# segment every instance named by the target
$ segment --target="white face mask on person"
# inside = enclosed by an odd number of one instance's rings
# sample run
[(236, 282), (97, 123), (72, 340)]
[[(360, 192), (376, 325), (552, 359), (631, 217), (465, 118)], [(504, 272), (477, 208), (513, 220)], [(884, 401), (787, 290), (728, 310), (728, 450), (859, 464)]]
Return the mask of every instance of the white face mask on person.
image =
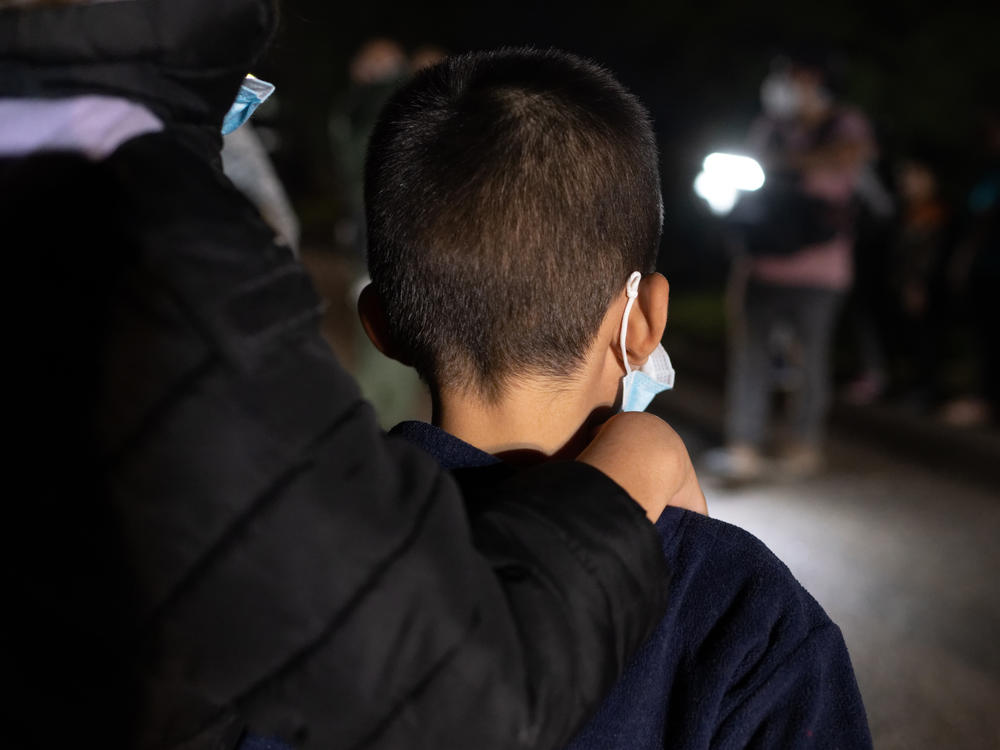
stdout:
[(803, 86), (787, 73), (777, 72), (767, 76), (761, 86), (760, 94), (762, 106), (766, 114), (777, 119), (788, 119), (796, 117), (806, 110), (824, 111), (832, 105), (833, 97), (825, 87), (817, 84)]
[(799, 91), (787, 74), (781, 73), (772, 73), (762, 82), (760, 94), (763, 109), (769, 116), (779, 119), (792, 118), (799, 114), (802, 107), (802, 98)]
[(628, 301), (624, 312), (620, 336), (620, 345), (626, 374), (622, 380), (622, 411), (644, 411), (657, 393), (674, 388), (675, 373), (668, 355), (662, 345), (658, 344), (656, 348), (645, 363), (639, 369), (632, 369), (628, 360), (626, 342), (629, 315), (638, 293), (638, 287), (642, 277), (641, 273), (633, 271), (627, 283), (626, 290)]

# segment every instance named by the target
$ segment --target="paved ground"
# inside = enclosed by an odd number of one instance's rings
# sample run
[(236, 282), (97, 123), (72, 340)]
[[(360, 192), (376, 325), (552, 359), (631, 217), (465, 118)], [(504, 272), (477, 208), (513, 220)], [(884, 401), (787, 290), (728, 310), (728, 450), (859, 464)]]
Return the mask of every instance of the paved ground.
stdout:
[[(1000, 746), (1000, 486), (938, 465), (921, 464), (842, 430), (832, 439), (830, 472), (811, 481), (766, 485), (735, 491), (704, 481), (711, 515), (747, 529), (765, 542), (789, 567), (841, 627), (850, 648), (877, 749), (882, 750), (940, 748), (997, 750)], [(702, 417), (718, 411), (717, 396), (686, 393), (685, 409), (671, 416), (695, 457), (716, 440), (709, 421), (691, 419), (695, 411)]]

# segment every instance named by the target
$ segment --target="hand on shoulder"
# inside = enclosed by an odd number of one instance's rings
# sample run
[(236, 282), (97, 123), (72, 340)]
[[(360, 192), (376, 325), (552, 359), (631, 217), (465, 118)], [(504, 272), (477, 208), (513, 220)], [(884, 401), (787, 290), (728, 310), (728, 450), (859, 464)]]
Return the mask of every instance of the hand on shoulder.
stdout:
[(580, 454), (577, 459), (602, 471), (629, 493), (645, 510), (650, 520), (655, 522), (668, 505), (685, 508), (707, 516), (707, 505), (687, 450), (681, 438), (669, 424), (654, 415), (642, 412), (623, 412), (615, 415), (602, 425), (592, 442)]

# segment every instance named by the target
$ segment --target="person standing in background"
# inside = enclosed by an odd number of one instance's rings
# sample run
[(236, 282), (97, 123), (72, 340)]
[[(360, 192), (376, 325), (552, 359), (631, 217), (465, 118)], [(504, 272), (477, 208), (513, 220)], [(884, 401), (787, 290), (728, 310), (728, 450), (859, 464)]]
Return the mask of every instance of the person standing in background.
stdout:
[(906, 406), (918, 412), (924, 412), (935, 406), (941, 395), (940, 364), (946, 316), (941, 308), (951, 212), (940, 191), (936, 161), (925, 148), (915, 148), (897, 167), (897, 186), (900, 203), (900, 215), (895, 237), (890, 246), (889, 291), (892, 304), (893, 340), (897, 363), (894, 390)]
[[(823, 464), (824, 425), (831, 392), (830, 352), (833, 333), (841, 301), (852, 282), (852, 249), (855, 225), (855, 195), (866, 166), (876, 153), (869, 123), (860, 110), (837, 103), (830, 85), (830, 69), (820, 55), (807, 51), (781, 62), (764, 81), (761, 91), (763, 113), (752, 126), (746, 149), (761, 162), (768, 179), (765, 192), (784, 186), (784, 200), (769, 205), (765, 221), (789, 246), (747, 243), (747, 255), (734, 264), (727, 383), (726, 446), (707, 455), (706, 469), (730, 481), (758, 479), (765, 471), (764, 452), (772, 388), (772, 341), (776, 333), (792, 333), (799, 374), (790, 420), (790, 441), (782, 448), (778, 468), (787, 475), (803, 476), (818, 472)], [(799, 238), (789, 236), (792, 227)]]
[(949, 264), (949, 284), (955, 297), (964, 301), (964, 314), (974, 333), (974, 353), (977, 381), (973, 390), (946, 403), (941, 411), (941, 417), (949, 424), (960, 427), (995, 426), (1000, 416), (1000, 328), (995, 323), (995, 295), (1000, 283), (1000, 109), (987, 110), (984, 118), (979, 172), (966, 198), (966, 212), (962, 238)]

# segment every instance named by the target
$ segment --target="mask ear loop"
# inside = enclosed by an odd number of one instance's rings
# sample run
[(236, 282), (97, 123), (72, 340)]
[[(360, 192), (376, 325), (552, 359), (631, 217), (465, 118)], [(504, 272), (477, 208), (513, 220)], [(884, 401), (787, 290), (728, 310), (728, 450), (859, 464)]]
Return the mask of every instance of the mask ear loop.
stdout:
[(626, 375), (632, 372), (628, 359), (626, 348), (626, 342), (627, 324), (630, 312), (635, 301), (638, 295), (638, 286), (643, 274), (637, 271), (631, 274), (626, 285), (626, 292), (628, 299), (624, 312), (620, 336), (620, 344)]

